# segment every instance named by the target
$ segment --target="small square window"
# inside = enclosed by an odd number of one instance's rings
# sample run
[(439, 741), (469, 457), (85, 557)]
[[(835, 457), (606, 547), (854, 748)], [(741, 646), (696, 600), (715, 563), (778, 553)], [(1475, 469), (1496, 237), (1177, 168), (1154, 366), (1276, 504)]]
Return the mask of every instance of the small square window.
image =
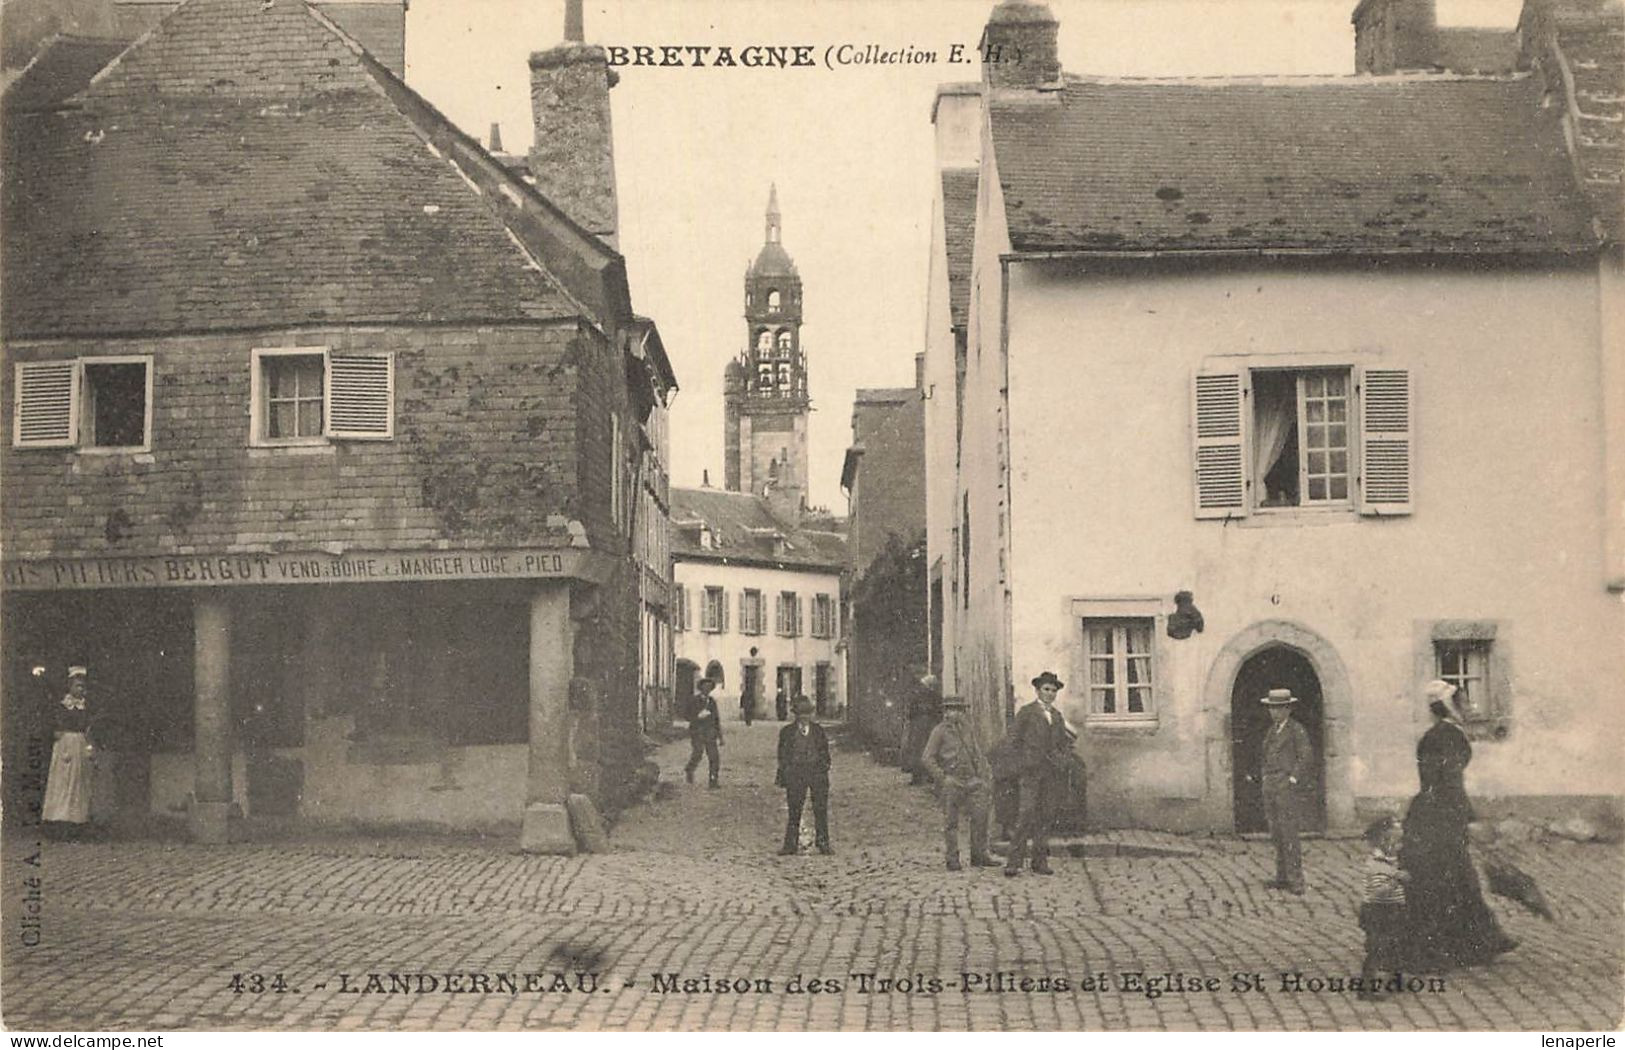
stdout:
[(1084, 618), (1082, 622), (1090, 716), (1106, 718), (1147, 718), (1155, 713), (1153, 658), (1154, 620), (1150, 618)]
[(1435, 639), (1434, 644), (1434, 666), (1436, 677), (1456, 687), (1454, 701), (1464, 724), (1473, 736), (1500, 739), (1507, 735), (1507, 702), (1499, 687), (1500, 669), (1496, 667), (1494, 641), (1489, 639)]
[(287, 443), (318, 440), (324, 436), (325, 392), (325, 355), (320, 353), (268, 354), (259, 356), (259, 439), (269, 443)]

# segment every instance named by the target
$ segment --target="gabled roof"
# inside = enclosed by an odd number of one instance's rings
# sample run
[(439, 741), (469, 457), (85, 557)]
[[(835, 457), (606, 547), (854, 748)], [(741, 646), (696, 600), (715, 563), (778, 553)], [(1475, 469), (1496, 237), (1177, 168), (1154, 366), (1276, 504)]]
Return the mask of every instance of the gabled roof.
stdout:
[(584, 316), (580, 300), (517, 239), (501, 208), (524, 203), (545, 205), (518, 177), (483, 189), (428, 139), (446, 140), (449, 124), (303, 0), (188, 0), (61, 107), (30, 112), (7, 105), (3, 321), (10, 337), (187, 331), (329, 322), (516, 321)]
[(990, 103), (991, 129), (1012, 244), (1017, 251), (1302, 250), (1331, 253), (1581, 253), (1599, 246), (1555, 116), (1540, 109), (1540, 86), (1529, 78), (1425, 77), (1143, 81), (1072, 78), (1058, 91), (1018, 98), (995, 94)]
[[(846, 560), (845, 536), (837, 532), (803, 527), (776, 518), (765, 499), (750, 494), (709, 488), (671, 488), (672, 549), (675, 559), (715, 561), (833, 573), (841, 572)], [(698, 536), (702, 524), (712, 536), (712, 546), (704, 547)]]
[(976, 168), (945, 170), (941, 172), (951, 321), (953, 327), (964, 327), (967, 323), (974, 244), (979, 172)]

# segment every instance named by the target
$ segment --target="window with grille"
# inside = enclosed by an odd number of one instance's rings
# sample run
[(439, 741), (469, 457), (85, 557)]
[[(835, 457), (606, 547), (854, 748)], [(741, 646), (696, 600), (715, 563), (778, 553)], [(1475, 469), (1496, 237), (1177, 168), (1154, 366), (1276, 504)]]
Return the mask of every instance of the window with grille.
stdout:
[(1154, 620), (1150, 618), (1085, 618), (1082, 623), (1090, 715), (1104, 717), (1149, 717), (1155, 713), (1155, 687), (1153, 669)]

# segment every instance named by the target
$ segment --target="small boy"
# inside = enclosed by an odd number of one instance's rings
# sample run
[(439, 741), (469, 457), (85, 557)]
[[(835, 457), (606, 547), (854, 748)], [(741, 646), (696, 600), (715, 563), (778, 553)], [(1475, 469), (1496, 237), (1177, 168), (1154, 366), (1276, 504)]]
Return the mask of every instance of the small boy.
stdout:
[(1364, 839), (1372, 847), (1364, 865), (1364, 893), (1359, 915), (1359, 924), (1364, 931), (1366, 952), (1362, 968), (1362, 986), (1357, 998), (1364, 1000), (1381, 1000), (1379, 971), (1396, 971), (1401, 964), (1407, 914), (1405, 886), (1411, 875), (1399, 867), (1398, 854), (1402, 832), (1402, 823), (1389, 815), (1375, 821), (1365, 830)]

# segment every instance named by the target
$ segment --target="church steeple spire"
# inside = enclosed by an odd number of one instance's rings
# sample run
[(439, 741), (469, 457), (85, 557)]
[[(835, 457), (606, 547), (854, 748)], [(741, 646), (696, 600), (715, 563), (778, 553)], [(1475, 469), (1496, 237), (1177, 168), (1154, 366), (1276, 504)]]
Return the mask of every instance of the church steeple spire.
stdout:
[(766, 224), (765, 243), (772, 244), (780, 243), (781, 237), (781, 214), (778, 205), (775, 184), (770, 184), (770, 194), (766, 214)]

